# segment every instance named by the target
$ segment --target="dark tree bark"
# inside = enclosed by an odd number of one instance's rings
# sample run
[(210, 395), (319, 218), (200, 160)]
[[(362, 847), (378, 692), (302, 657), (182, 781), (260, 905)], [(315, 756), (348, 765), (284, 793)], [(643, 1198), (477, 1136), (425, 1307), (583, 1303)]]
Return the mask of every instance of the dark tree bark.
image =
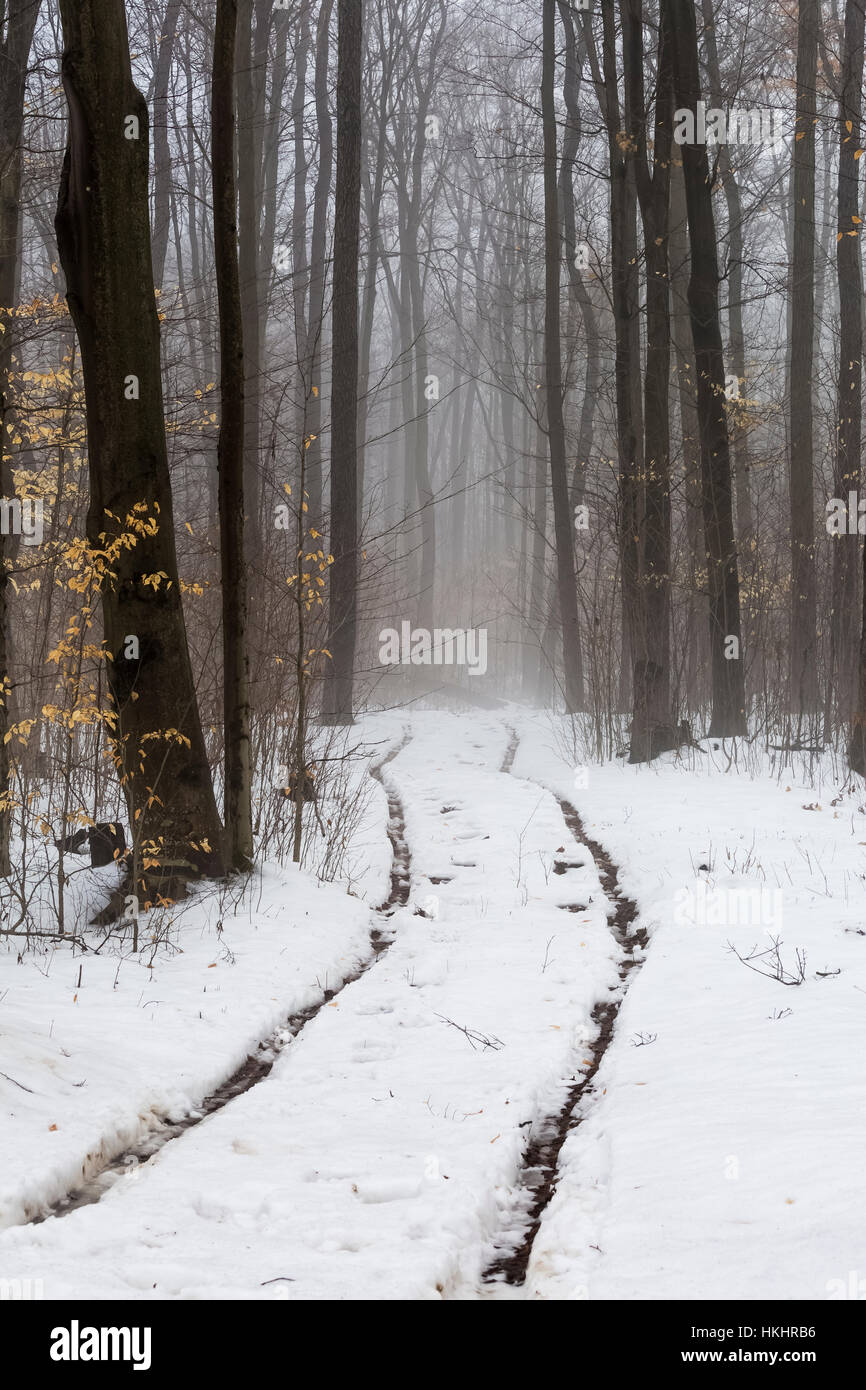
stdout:
[[(859, 162), (854, 153), (859, 150), (862, 115), (862, 75), (864, 59), (864, 9), (859, 0), (847, 0), (845, 16), (845, 41), (840, 104), (840, 148), (837, 263), (841, 304), (841, 322), (836, 473), (837, 495), (847, 500), (847, 488), (857, 489), (861, 480), (862, 287), (860, 236), (848, 235), (859, 228), (850, 221), (857, 215)], [(857, 669), (857, 689), (849, 749), (850, 768), (866, 778), (866, 546), (862, 547), (863, 578), (861, 631)], [(840, 668), (844, 669), (844, 647), (850, 629), (841, 605), (851, 601), (847, 592), (852, 586), (845, 576), (846, 561), (836, 554), (842, 546), (851, 546), (851, 537), (837, 536), (834, 540), (833, 651)], [(851, 121), (850, 132), (844, 122)]]
[(227, 861), (235, 869), (248, 870), (253, 860), (249, 677), (246, 638), (247, 612), (247, 579), (244, 552), (245, 517), (244, 500), (244, 340), (238, 264), (234, 78), (238, 12), (236, 0), (217, 0), (213, 55), (211, 101), (215, 272), (219, 306), (221, 415), (218, 445), (218, 500), (220, 531), (223, 661), (224, 780), (224, 813)]
[(168, 130), (169, 118), (168, 94), (173, 55), (181, 5), (181, 0), (168, 0), (162, 24), (154, 75), (153, 117), (152, 123), (154, 152), (153, 241), (152, 249), (153, 279), (155, 286), (162, 288), (171, 219), (170, 201), (171, 191), (171, 159)]
[[(212, 326), (207, 313), (207, 298), (203, 285), (204, 233), (201, 211), (206, 202), (202, 195), (197, 166), (196, 121), (194, 98), (195, 80), (194, 76), (191, 38), (188, 27), (183, 34), (182, 63), (183, 83), (186, 94), (184, 120), (179, 119), (175, 121), (176, 136), (184, 151), (186, 206), (186, 226), (198, 335), (203, 363), (204, 382), (212, 382), (216, 373), (215, 353), (212, 338)], [(214, 534), (216, 529), (216, 487), (209, 488), (209, 517), (212, 517)]]
[[(307, 392), (307, 433), (309, 441), (305, 463), (310, 517), (313, 525), (319, 525), (323, 506), (321, 429), (323, 397), (321, 374), (327, 277), (328, 210), (333, 172), (333, 132), (328, 93), (328, 66), (333, 0), (322, 0), (316, 30), (314, 87), (317, 131), (319, 143), (318, 165), (314, 190), (310, 258), (309, 299), (304, 387)], [(359, 421), (358, 438), (360, 451), (363, 447), (364, 431)], [(363, 368), (359, 374), (364, 381)]]
[[(429, 368), (427, 329), (420, 254), (408, 256), (406, 283), (411, 316), (411, 332), (414, 345), (415, 386), (414, 399), (415, 481), (421, 527), (421, 562), (419, 608), (419, 625), (428, 630), (433, 627), (433, 618), (436, 572), (436, 514), (430, 468), (429, 445), (429, 406), (425, 396), (425, 389)], [(413, 244), (418, 247), (418, 233), (416, 227)], [(420, 187), (420, 166), (417, 171)]]
[[(420, 533), (417, 618), (420, 627), (430, 629), (433, 625), (434, 594), (436, 575), (436, 514), (429, 458), (429, 403), (425, 395), (428, 372), (428, 333), (425, 306), (422, 240), (425, 192), (423, 175), (427, 151), (427, 122), (447, 15), (442, 0), (426, 0), (422, 7), (407, 14), (402, 6), (394, 5), (394, 23), (399, 19), (400, 62), (398, 84), (401, 94), (393, 122), (399, 132), (395, 144), (399, 242), (399, 313), (403, 411), (406, 424), (406, 501), (409, 514), (417, 509), (417, 525)], [(425, 35), (429, 35), (426, 57), (421, 58)]]
[[(263, 268), (260, 244), (263, 194), (263, 147), (265, 131), (265, 80), (268, 29), (271, 21), (271, 6), (258, 0), (239, 0), (236, 52), (237, 119), (238, 264), (244, 347), (244, 497), (247, 519), (245, 547), (248, 568), (256, 565), (261, 554), (260, 456), (261, 450), (261, 386), (265, 328), (267, 320), (267, 297), (262, 294)], [(279, 47), (274, 77), (277, 82), (285, 75)], [(276, 24), (284, 31), (288, 16), (276, 15)]]
[(334, 559), (330, 572), (329, 648), (332, 657), (325, 694), (324, 716), (329, 723), (352, 724), (357, 604), (357, 458), (359, 262), (360, 219), (362, 0), (338, 0), (338, 56), (335, 221), (334, 226), (334, 280), (332, 306), (331, 472), (331, 549)]
[(629, 687), (631, 655), (634, 648), (633, 621), (638, 610), (639, 538), (641, 519), (640, 481), (643, 470), (643, 437), (640, 389), (640, 330), (637, 231), (637, 200), (633, 162), (625, 158), (618, 92), (615, 5), (603, 5), (602, 68), (600, 72), (588, 14), (581, 17), (592, 77), (607, 136), (610, 180), (611, 290), (615, 336), (615, 368), (619, 521), (618, 525), (621, 574), (622, 651), (619, 704), (625, 710)]
[[(307, 183), (308, 165), (304, 126), (306, 99), (306, 77), (311, 44), (309, 3), (302, 3), (297, 21), (294, 60), (294, 87), (291, 101), (293, 160), (291, 233), (292, 267), (291, 289), (293, 309), (294, 336), (298, 351), (300, 381), (295, 394), (297, 449), (305, 450), (308, 402), (312, 394), (307, 353), (309, 338), (307, 311), (309, 268), (307, 257)], [(321, 506), (308, 514), (313, 525), (319, 525)]]
[[(134, 546), (120, 549), (101, 595), (117, 753), (136, 852), (135, 879), (148, 893), (156, 875), (138, 872), (143, 850), (152, 845), (164, 875), (170, 879), (191, 872), (219, 873), (222, 869), (221, 831), (199, 717), (179, 588), (160, 372), (159, 327), (153, 287), (148, 201), (148, 123), (146, 103), (133, 84), (123, 0), (60, 0), (64, 39), (62, 74), (69, 110), (69, 130), (56, 221), (60, 258), (67, 278), (67, 298), (79, 339), (84, 374), (90, 482), (88, 541), (97, 551), (134, 527), (136, 516), (154, 524), (140, 527)], [(126, 656), (128, 635), (137, 638), (138, 658)]]
[(364, 188), (368, 244), (365, 262), (361, 315), (359, 358), (358, 482), (359, 504), (363, 508), (364, 501), (367, 424), (370, 407), (370, 371), (374, 318), (377, 295), (377, 272), (380, 258), (379, 237), (379, 222), (384, 183), (387, 127), (387, 85), (390, 74), (389, 57), (383, 54), (383, 76), (376, 116), (377, 128), (373, 170), (367, 168), (364, 179)]
[(682, 164), (675, 161), (672, 168), (669, 250), (672, 308), (672, 341), (675, 352), (675, 372), (679, 414), (687, 555), (685, 563), (688, 589), (688, 609), (685, 628), (685, 684), (690, 710), (698, 710), (708, 702), (710, 690), (707, 677), (710, 665), (707, 626), (707, 598), (705, 586), (700, 586), (698, 576), (705, 563), (706, 548), (703, 536), (701, 463), (693, 346), (688, 305), (689, 264), (686, 203)]
[[(732, 168), (729, 145), (725, 144), (719, 148), (716, 173), (723, 186), (727, 206), (729, 246), (727, 312), (728, 316), (730, 365), (738, 380), (740, 393), (746, 395), (745, 346), (743, 318), (743, 215), (737, 177)], [(754, 527), (751, 499), (748, 444), (745, 430), (735, 420), (731, 423), (731, 440), (733, 452), (738, 544), (741, 565), (751, 543)], [(700, 0), (704, 24), (703, 33), (709, 83), (709, 96), (713, 107), (724, 108), (718, 49), (712, 0)]]
[(679, 738), (672, 719), (670, 699), (670, 600), (671, 528), (669, 402), (671, 337), (668, 250), (672, 119), (672, 82), (670, 40), (664, 11), (659, 30), (652, 174), (649, 168), (645, 91), (642, 0), (623, 0), (623, 45), (625, 76), (625, 116), (643, 226), (646, 273), (646, 363), (644, 383), (644, 452), (643, 513), (640, 537), (638, 609), (633, 627), (633, 713), (629, 761), (645, 761), (677, 745)]
[(558, 200), (558, 159), (556, 118), (554, 98), (556, 0), (543, 0), (543, 49), (541, 103), (543, 128), (545, 250), (545, 323), (544, 332), (546, 416), (554, 517), (558, 602), (561, 627), (565, 702), (570, 713), (581, 710), (584, 704), (583, 679), (574, 555), (574, 531), (569, 498), (565, 438), (560, 330), (560, 296), (561, 240)]
[[(0, 4), (0, 34), (6, 20), (6, 32), (0, 43), (0, 330), (0, 495), (12, 497), (11, 469), (5, 460), (12, 452), (9, 383), (13, 355), (15, 320), (7, 311), (14, 308), (18, 294), (21, 156), (20, 145), (24, 115), (27, 63), (39, 9), (39, 0), (17, 0), (7, 18), (4, 4)], [(9, 751), (5, 737), (9, 720), (9, 664), (7, 630), (7, 558), (15, 542), (0, 534), (0, 876), (9, 875), (9, 853), (10, 816)]]
[[(859, 180), (862, 115), (862, 88), (864, 61), (864, 0), (846, 0), (844, 42), (839, 103), (839, 163), (837, 179), (837, 228), (836, 259), (840, 312), (839, 370), (838, 377), (834, 495), (847, 501), (849, 490), (859, 491), (861, 479), (863, 322), (862, 317), (863, 290), (859, 212)], [(858, 541), (848, 536), (837, 535), (832, 538), (832, 583), (827, 708), (828, 723), (833, 716), (834, 698), (838, 717), (846, 719), (856, 696), (857, 617), (856, 612)]]
[[(694, 347), (703, 490), (703, 510), (709, 592), (713, 708), (709, 735), (732, 736), (746, 732), (745, 699), (740, 621), (739, 578), (734, 530), (730, 454), (724, 392), (725, 380), (719, 308), (719, 278), (713, 208), (706, 145), (682, 144), (691, 261), (688, 296)], [(694, 0), (663, 0), (672, 36), (675, 105), (695, 112), (701, 99)]]
[(817, 598), (815, 564), (813, 453), (813, 358), (815, 294), (815, 133), (819, 0), (800, 0), (798, 26), (796, 124), (792, 163), (793, 248), (790, 284), (791, 301), (790, 406), (791, 606), (790, 613), (790, 701), (792, 713), (800, 717), (814, 713), (817, 702)]

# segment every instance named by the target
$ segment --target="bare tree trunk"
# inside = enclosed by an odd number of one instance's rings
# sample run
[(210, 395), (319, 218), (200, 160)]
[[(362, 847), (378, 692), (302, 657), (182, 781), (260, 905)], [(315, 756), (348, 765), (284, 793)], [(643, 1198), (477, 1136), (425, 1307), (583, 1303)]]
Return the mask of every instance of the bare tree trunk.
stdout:
[(659, 33), (652, 175), (649, 170), (644, 87), (643, 17), (641, 0), (623, 0), (623, 22), (626, 122), (631, 144), (644, 233), (647, 338), (644, 407), (644, 476), (637, 620), (633, 623), (634, 699), (629, 761), (646, 761), (677, 744), (670, 703), (670, 614), (671, 523), (669, 402), (671, 337), (668, 257), (672, 108), (670, 39), (663, 11)]
[(594, 417), (601, 365), (601, 347), (596, 313), (581, 272), (576, 263), (577, 242), (575, 208), (574, 171), (581, 137), (580, 90), (580, 67), (572, 13), (565, 0), (558, 0), (560, 16), (565, 30), (565, 70), (563, 93), (568, 116), (563, 139), (562, 162), (560, 174), (560, 210), (571, 297), (579, 308), (586, 336), (586, 362), (583, 397), (578, 430), (577, 454), (570, 495), (572, 510), (583, 501), (586, 471), (593, 440)]
[(523, 687), (528, 698), (537, 701), (542, 684), (548, 679), (544, 667), (544, 653), (542, 643), (542, 635), (545, 621), (544, 606), (547, 544), (547, 435), (540, 417), (533, 432), (532, 508), (532, 546), (530, 559), (531, 571), (528, 623), (533, 644), (526, 647), (523, 668)]
[(543, 56), (541, 97), (544, 150), (545, 274), (545, 326), (544, 330), (546, 415), (553, 502), (559, 613), (561, 625), (565, 702), (569, 712), (582, 710), (584, 702), (583, 679), (574, 559), (574, 533), (569, 502), (564, 421), (560, 331), (560, 290), (561, 244), (557, 189), (557, 131), (554, 97), (556, 0), (543, 0)]
[(690, 709), (698, 710), (706, 703), (709, 689), (705, 676), (709, 666), (706, 592), (699, 584), (699, 571), (703, 568), (706, 551), (703, 535), (701, 467), (693, 350), (687, 297), (689, 276), (685, 190), (681, 163), (674, 163), (672, 170), (669, 253), (672, 305), (672, 338), (674, 349), (683, 467), (683, 498), (686, 526), (688, 610), (686, 618), (686, 690)]
[[(724, 393), (725, 379), (719, 308), (719, 278), (713, 208), (706, 145), (684, 143), (682, 149), (689, 230), (691, 265), (688, 295), (694, 346), (703, 486), (703, 507), (710, 603), (710, 639), (713, 703), (710, 735), (725, 737), (746, 732), (745, 699), (740, 621), (739, 580), (734, 530), (730, 455)], [(697, 113), (697, 102), (701, 99), (694, 0), (664, 0), (672, 36), (675, 105)]]
[[(59, 252), (67, 281), (67, 299), (80, 341), (85, 385), (90, 481), (89, 542), (100, 553), (119, 535), (137, 531), (133, 547), (120, 546), (101, 591), (115, 740), (137, 860), (149, 847), (168, 879), (190, 872), (222, 872), (221, 830), (204, 743), (189, 655), (177, 570), (172, 499), (167, 461), (157, 313), (153, 288), (148, 202), (148, 127), (146, 102), (133, 84), (123, 0), (60, 0), (65, 43), (62, 72), (69, 109), (69, 130), (56, 221)], [(154, 875), (134, 873), (149, 893)]]
[[(264, 99), (265, 66), (270, 9), (257, 0), (239, 0), (236, 51), (237, 115), (237, 196), (239, 288), (242, 318), (244, 356), (244, 504), (246, 509), (245, 548), (248, 568), (257, 563), (261, 553), (261, 386), (266, 298), (262, 293), (262, 268), (260, 258), (263, 135), (265, 122)], [(285, 17), (277, 16), (276, 23), (282, 23)]]
[(218, 498), (220, 530), (223, 660), (224, 754), (224, 812), (227, 860), (231, 867), (242, 871), (251, 868), (253, 854), (251, 783), (249, 671), (246, 642), (247, 608), (247, 580), (244, 553), (244, 341), (238, 267), (234, 76), (237, 29), (237, 0), (217, 0), (212, 73), (212, 160), (215, 267), (219, 308), (221, 414), (218, 447)]
[[(297, 345), (299, 382), (295, 395), (296, 424), (295, 428), (296, 446), (299, 452), (306, 450), (307, 408), (312, 391), (307, 352), (311, 329), (307, 319), (307, 305), (309, 274), (307, 255), (307, 162), (304, 125), (306, 98), (306, 74), (311, 45), (309, 0), (304, 0), (300, 7), (295, 45), (294, 88), (291, 102), (293, 159), (291, 235), (292, 259), (291, 293), (293, 306), (294, 340)], [(321, 512), (320, 508), (311, 515), (312, 524), (318, 526)]]
[[(322, 0), (317, 23), (315, 65), (315, 91), (316, 123), (319, 140), (318, 165), (314, 193), (310, 259), (310, 276), (306, 382), (308, 378), (311, 393), (308, 405), (308, 431), (309, 447), (306, 451), (305, 468), (311, 520), (314, 526), (321, 521), (323, 500), (321, 423), (323, 398), (321, 376), (327, 272), (327, 246), (328, 210), (333, 168), (333, 132), (328, 100), (328, 64), (330, 28), (334, 0)], [(364, 432), (359, 426), (359, 448), (363, 445)]]
[(153, 189), (153, 281), (158, 288), (162, 286), (170, 230), (171, 160), (168, 130), (168, 92), (181, 0), (167, 0), (164, 19), (162, 23), (154, 77), (153, 121), (154, 168)]
[[(420, 257), (417, 250), (408, 261), (408, 283), (410, 296), (412, 335), (415, 346), (414, 362), (415, 376), (414, 408), (415, 474), (421, 529), (421, 561), (419, 607), (419, 626), (432, 630), (436, 573), (436, 517), (429, 456), (429, 411), (425, 391), (428, 374), (428, 350), (423, 288), (420, 266)], [(417, 247), (418, 239), (416, 230), (413, 244)]]
[(466, 521), (468, 505), (468, 490), (471, 485), (471, 444), (478, 391), (477, 383), (471, 379), (467, 386), (463, 407), (462, 426), (453, 485), (455, 496), (452, 539), (452, 562), (456, 572), (461, 574), (466, 564)]
[[(717, 173), (723, 185), (727, 205), (729, 250), (727, 311), (728, 315), (730, 365), (738, 380), (740, 394), (746, 395), (745, 366), (745, 343), (743, 321), (743, 248), (742, 209), (738, 182), (732, 169), (729, 146), (725, 144), (719, 149)], [(742, 565), (754, 531), (750, 487), (748, 446), (746, 432), (738, 422), (735, 414), (731, 427), (739, 552)], [(724, 104), (713, 8), (713, 0), (701, 0), (710, 99), (714, 107), (722, 108)]]
[(813, 462), (813, 379), (815, 222), (815, 133), (819, 0), (800, 0), (798, 30), (796, 123), (792, 165), (793, 249), (790, 286), (792, 313), (790, 367), (790, 481), (791, 531), (790, 687), (791, 711), (799, 717), (814, 713), (817, 703), (817, 596), (816, 589)]
[[(207, 315), (204, 285), (204, 249), (200, 226), (200, 211), (205, 201), (201, 196), (196, 160), (194, 91), (195, 85), (190, 35), (188, 29), (184, 33), (185, 42), (183, 50), (183, 75), (186, 94), (185, 111), (185, 122), (176, 125), (178, 139), (184, 138), (185, 155), (187, 230), (199, 339), (202, 351), (205, 381), (210, 382), (215, 377), (216, 369), (210, 322)], [(209, 514), (213, 519), (214, 533), (216, 528), (216, 487), (209, 486)]]
[(583, 14), (582, 21), (593, 81), (606, 129), (610, 177), (611, 289), (615, 336), (615, 364), (619, 517), (618, 532), (620, 550), (622, 639), (619, 703), (623, 710), (627, 708), (632, 654), (635, 644), (633, 625), (638, 608), (640, 505), (640, 483), (643, 469), (640, 394), (640, 337), (636, 197), (633, 164), (624, 157), (618, 90), (615, 7), (611, 4), (603, 6), (602, 68), (600, 73), (588, 16)]
[[(8, 17), (5, 36), (0, 43), (0, 257), (0, 439), (0, 494), (6, 498), (12, 495), (11, 469), (7, 461), (13, 452), (9, 397), (9, 386), (15, 335), (15, 320), (12, 314), (18, 295), (20, 245), (19, 240), (20, 211), (21, 143), (28, 58), (39, 9), (39, 0), (21, 0)], [(10, 802), (8, 730), (10, 694), (7, 625), (7, 537), (0, 533), (0, 877), (9, 874)], [(0, 33), (4, 8), (0, 5)]]
[[(859, 160), (856, 156), (861, 147), (862, 91), (864, 60), (864, 0), (846, 0), (845, 32), (839, 103), (839, 149), (836, 260), (840, 310), (840, 331), (834, 495), (847, 501), (849, 490), (859, 491), (861, 479), (863, 319), (862, 312), (863, 289), (859, 211)], [(830, 642), (826, 707), (828, 722), (832, 719), (834, 698), (838, 713), (844, 721), (855, 701), (857, 558), (858, 539), (839, 534), (832, 538), (832, 585)]]
[(359, 258), (360, 219), (362, 0), (338, 0), (337, 146), (334, 239), (334, 281), (332, 311), (331, 471), (331, 549), (334, 559), (330, 574), (329, 644), (332, 658), (326, 690), (324, 716), (329, 723), (352, 724), (357, 602), (357, 461)]

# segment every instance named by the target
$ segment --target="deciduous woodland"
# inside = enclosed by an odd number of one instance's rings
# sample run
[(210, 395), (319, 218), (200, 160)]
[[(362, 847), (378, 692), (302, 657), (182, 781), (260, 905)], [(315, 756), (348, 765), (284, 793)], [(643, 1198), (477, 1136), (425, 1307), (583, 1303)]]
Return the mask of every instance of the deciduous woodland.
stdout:
[[(80, 1275), (94, 1297), (163, 1297), (489, 1297), (504, 1286), (546, 1298), (821, 1297), (858, 1259), (802, 1154), (814, 1131), (838, 1152), (858, 1137), (841, 1119), (864, 1094), (854, 1071), (806, 1117), (785, 1089), (828, 1054), (833, 996), (852, 1057), (861, 1043), (866, 812), (866, 503), (862, 475), (864, 0), (430, 0), (0, 0), (0, 1109), (10, 1117), (0, 1181), (0, 1279), (43, 1270), (28, 1241), (48, 1240), (57, 1297)], [(188, 1203), (199, 1171), (255, 1223), (253, 1189), (275, 1203), (256, 1255), (239, 1255), (224, 1224), (211, 1248), (179, 1214), (166, 1270), (136, 1243), (149, 1203)], [(779, 1256), (777, 1273), (739, 1282), (788, 1197), (768, 1175), (775, 1166), (820, 1228)], [(688, 1218), (704, 1252), (680, 1266), (666, 1204), (697, 1175)], [(649, 1070), (675, 1120), (663, 1137), (642, 1101), (615, 1100)], [(328, 1173), (341, 1143), (349, 1185), (332, 1211), (299, 1173)], [(656, 1135), (672, 1160), (639, 1194), (640, 1134)], [(260, 1166), (248, 1192), (226, 1175), (230, 1146)], [(608, 1178), (626, 1187), (618, 1226), (600, 1194)], [(281, 1121), (305, 1136), (280, 1169)], [(746, 1075), (773, 1097), (763, 1109), (741, 1096)], [(616, 1153), (602, 1157), (606, 1115), (615, 1105)], [(722, 1018), (746, 1020), (730, 1056)], [(697, 984), (712, 991), (700, 1020), (691, 1009)], [(718, 1231), (732, 1232), (729, 1256), (712, 1258)], [(101, 1200), (132, 1167), (142, 1180)]]

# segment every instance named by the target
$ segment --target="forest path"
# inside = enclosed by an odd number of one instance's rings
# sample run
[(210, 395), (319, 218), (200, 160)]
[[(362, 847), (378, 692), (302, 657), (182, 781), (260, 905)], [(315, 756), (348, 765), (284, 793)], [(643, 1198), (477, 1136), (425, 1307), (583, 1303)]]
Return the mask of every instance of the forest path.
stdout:
[(484, 1297), (481, 1278), (508, 1231), (519, 1245), (534, 1217), (523, 1179), (527, 1147), (572, 1100), (575, 1086), (594, 1071), (591, 1041), (599, 1031), (598, 1002), (621, 990), (625, 950), (608, 922), (613, 910), (576, 820), (551, 792), (508, 772), (517, 742), (500, 717), (435, 714), (412, 716), (412, 740), (395, 754), (385, 774), (389, 800), (402, 806), (412, 874), (398, 868), (395, 882), (409, 900), (392, 911), (393, 941), (377, 962), (320, 1005), (265, 1077), (136, 1168), (136, 1182), (116, 1184), (101, 1200), (35, 1226), (13, 1228), (0, 1236), (0, 1261), (9, 1272), (49, 1271), (45, 1296), (111, 1297), (386, 1298)]

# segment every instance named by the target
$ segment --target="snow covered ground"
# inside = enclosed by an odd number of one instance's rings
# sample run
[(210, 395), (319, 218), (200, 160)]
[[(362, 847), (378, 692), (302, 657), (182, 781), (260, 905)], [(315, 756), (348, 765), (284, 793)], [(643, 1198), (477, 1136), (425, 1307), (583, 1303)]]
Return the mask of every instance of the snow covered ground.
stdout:
[[(842, 795), (827, 763), (810, 780), (804, 767), (748, 770), (730, 765), (729, 752), (708, 742), (681, 760), (670, 754), (647, 769), (613, 764), (588, 769), (588, 789), (575, 793), (587, 834), (601, 842), (620, 866), (620, 884), (638, 903), (651, 940), (645, 965), (633, 978), (595, 1087), (601, 1094), (562, 1151), (560, 1183), (534, 1247), (527, 1297), (608, 1299), (833, 1299), (866, 1293), (866, 1213), (862, 1199), (866, 1129), (866, 810), (864, 793)], [(532, 773), (567, 796), (570, 782), (555, 737), (529, 722), (514, 771)], [(727, 948), (730, 941), (743, 956), (766, 949), (779, 938), (783, 964), (793, 971), (797, 947), (806, 958), (804, 983), (788, 986), (749, 970)], [(657, 1039), (639, 1047), (640, 1034)]]
[[(355, 897), (294, 868), (265, 865), (242, 888), (202, 891), (173, 910), (142, 917), (141, 951), (136, 955), (115, 937), (95, 952), (50, 946), (36, 953), (23, 953), (20, 939), (7, 938), (0, 953), (0, 1229), (37, 1216), (113, 1158), (161, 1127), (161, 1119), (180, 1120), (235, 1072), (260, 1041), (279, 1031), (289, 1016), (309, 1007), (353, 972), (370, 951), (371, 906), (386, 897), (391, 854), (385, 831), (387, 809), (384, 791), (372, 781), (367, 810), (357, 836), (357, 851), (367, 870), (353, 872)], [(83, 900), (89, 892), (91, 912), (103, 903), (116, 876), (112, 868), (74, 873), (68, 915), (75, 922), (86, 921)], [(399, 736), (399, 728), (379, 719), (370, 745), (375, 759)], [(89, 933), (95, 947), (103, 933)]]
[[(641, 768), (594, 764), (578, 790), (563, 728), (517, 709), (505, 716), (428, 713), (369, 722), (370, 738), (412, 736), (382, 775), (402, 801), (412, 862), (410, 903), (385, 919), (373, 911), (388, 892), (384, 794), (378, 785), (358, 850), (370, 866), (355, 898), (304, 873), (262, 870), (235, 915), (211, 893), (188, 907), (170, 948), (139, 956), (0, 956), (0, 1279), (42, 1280), (46, 1298), (469, 1299), (836, 1298), (866, 1276), (866, 1224), (860, 1199), (866, 1120), (865, 814), (847, 793), (834, 807), (834, 788), (758, 761), (738, 767), (712, 745)], [(560, 1157), (560, 1181), (535, 1241), (525, 1288), (512, 1292), (479, 1283), (496, 1243), (521, 1231), (520, 1157), (535, 1126), (560, 1108), (572, 1079), (588, 1066), (594, 1004), (620, 995), (618, 947), (595, 864), (564, 823), (560, 797), (579, 806), (586, 832), (611, 854), (651, 940), (645, 963), (631, 975), (613, 1039)], [(163, 1148), (94, 1204), (32, 1226), (24, 1223), (161, 1115), (189, 1113), (272, 1029), (354, 972), (376, 924), (394, 938), (368, 971), (341, 990), (279, 1055), (269, 1077)], [(792, 973), (806, 956), (801, 985), (764, 978), (729, 951), (766, 950), (774, 937)], [(514, 728), (521, 736), (511, 772), (501, 771)]]

